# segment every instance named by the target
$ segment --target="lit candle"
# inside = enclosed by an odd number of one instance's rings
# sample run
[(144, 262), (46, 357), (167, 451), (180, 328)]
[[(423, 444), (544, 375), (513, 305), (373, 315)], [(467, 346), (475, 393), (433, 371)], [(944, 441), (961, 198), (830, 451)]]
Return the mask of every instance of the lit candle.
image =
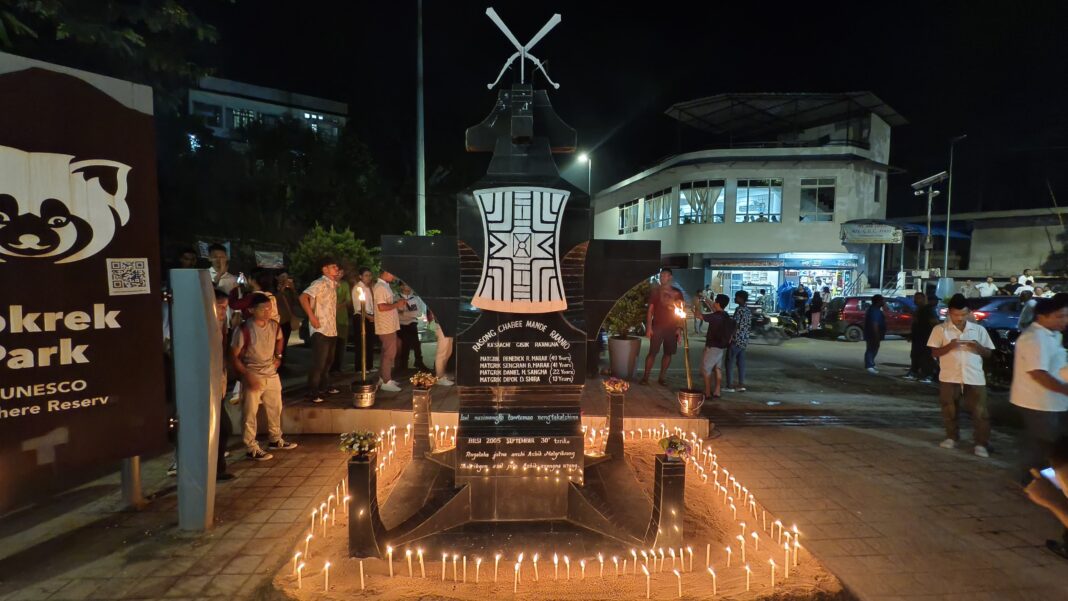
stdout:
[(746, 591), (748, 592), (750, 589), (750, 579), (751, 571), (750, 567), (747, 563), (745, 566), (746, 576)]
[(681, 598), (682, 596), (682, 586), (681, 575), (678, 570), (672, 570), (677, 579), (678, 589), (678, 597)]
[(535, 553), (532, 558), (535, 576), (534, 580), (539, 581), (538, 563), (539, 555), (538, 553)]
[(564, 557), (564, 561), (566, 569), (566, 578), (569, 582), (570, 576), (570, 563), (569, 556), (565, 555)]
[(498, 568), (499, 562), (501, 558), (501, 554), (496, 552), (495, 556), (494, 579), (495, 584), (498, 578)]
[(712, 578), (713, 588), (713, 597), (715, 597), (717, 593), (717, 589), (716, 574), (712, 567), (708, 567), (707, 570), (709, 574), (710, 574)]
[(513, 593), (517, 593), (518, 589), (518, 582), (519, 578), (520, 564), (517, 562), (514, 567)]
[(413, 573), (412, 554), (411, 549), (407, 549), (405, 553), (409, 575), (410, 579), (414, 577)]
[(773, 524), (773, 531), (772, 535), (774, 536), (774, 532), (775, 528), (778, 528), (778, 544), (782, 544), (782, 535), (783, 537), (782, 523), (780, 520), (776, 520)]
[(459, 554), (452, 554), (453, 566), (453, 581), (456, 582), (458, 581), (457, 566), (459, 558)]
[(734, 538), (739, 541), (740, 545), (741, 553), (741, 560), (744, 564), (746, 561), (746, 549), (745, 538), (739, 535)]
[(664, 568), (664, 565), (666, 561), (666, 559), (663, 548), (660, 548), (659, 551), (660, 566), (659, 571), (662, 572)]
[(302, 553), (298, 551), (298, 552), (294, 554), (293, 561), (293, 574), (296, 575), (297, 568), (298, 562), (300, 558), (303, 554)]
[(364, 570), (364, 564), (362, 558), (359, 563), (360, 573), (360, 585), (362, 591), (365, 587)]
[(445, 581), (445, 577), (448, 557), (447, 553), (442, 553), (442, 570), (441, 581), (443, 582)]
[(326, 502), (320, 504), (320, 520), (324, 536), (326, 532), (326, 521), (327, 517), (326, 506)]
[(324, 591), (329, 591), (329, 570), (331, 565), (329, 561), (326, 561), (324, 565)]
[(522, 565), (524, 558), (525, 553), (521, 552), (518, 556), (517, 561), (519, 563), (520, 567), (520, 580), (521, 582), (522, 574)]
[(623, 564), (622, 572), (624, 576), (625, 575), (627, 570), (627, 561), (624, 557)]
[(585, 559), (580, 559), (581, 576), (580, 580), (584, 580), (585, 576), (585, 571), (586, 563)]
[(759, 540), (758, 533), (754, 531), (754, 532), (751, 533), (751, 538), (753, 539), (754, 543), (754, 549), (755, 551), (759, 551)]
[(795, 568), (798, 564), (798, 553), (800, 546), (799, 542), (798, 537), (795, 536), (794, 541), (793, 557), (793, 561)]
[(603, 580), (603, 576), (604, 560), (603, 555), (600, 553), (598, 553), (598, 558), (600, 565), (600, 576)]
[(350, 496), (346, 494), (343, 498), (344, 506), (344, 510), (347, 516), (348, 510), (348, 505), (350, 500)]
[(687, 546), (687, 551), (689, 555), (689, 571), (692, 572), (693, 570), (693, 555), (694, 555), (693, 551), (692, 546)]
[(462, 583), (466, 583), (466, 566), (467, 560), (466, 561), (466, 556), (465, 554), (462, 558)]
[(558, 580), (558, 556), (555, 552), (553, 556), (554, 572), (554, 580)]
[(732, 551), (729, 545), (726, 547), (727, 557), (727, 562), (726, 567), (730, 567), (731, 563)]
[(302, 571), (305, 567), (305, 563), (301, 562), (297, 567), (298, 589), (302, 588)]
[(331, 510), (331, 526), (335, 525), (336, 523), (336, 504)]
[(739, 523), (740, 529), (741, 527), (741, 532), (742, 536), (745, 536), (747, 526), (745, 522), (744, 521)]
[(771, 588), (774, 589), (775, 585), (775, 576), (776, 564), (774, 559), (768, 559), (771, 567)]
[[(646, 552), (647, 551), (641, 551), (642, 558), (643, 556), (644, 565), (648, 566), (649, 558)], [(637, 562), (636, 557), (634, 561), (635, 573), (637, 569)], [(655, 562), (654, 564), (654, 570), (655, 568)], [(625, 571), (624, 569), (624, 573), (625, 575)]]
[(670, 554), (670, 556), (672, 560), (672, 565), (673, 571), (676, 567), (676, 556), (674, 548), (669, 548)]
[(392, 564), (393, 554), (393, 548), (387, 544), (387, 551), (389, 571), (389, 577), (392, 578), (393, 576), (393, 568)]
[(316, 518), (318, 514), (318, 509), (313, 509), (312, 513), (311, 514), (311, 531), (313, 532), (315, 528)]
[(762, 525), (762, 530), (766, 532), (767, 531), (766, 516), (766, 510), (762, 509), (761, 510)]
[(647, 589), (647, 599), (649, 599), (651, 595), (651, 591), (650, 574), (648, 569), (644, 566), (641, 567), (646, 577)]
[(314, 536), (310, 533), (306, 536), (305, 545), (304, 558), (306, 560), (310, 558), (309, 552), (309, 548), (310, 542)]
[(423, 555), (423, 549), (419, 548), (417, 551), (420, 566), (421, 574), (421, 578), (425, 579), (426, 577), (424, 562)]
[(737, 510), (735, 505), (733, 501), (729, 505), (732, 512), (732, 519), (736, 519), (737, 517)]
[(475, 581), (477, 585), (479, 583), (480, 567), (482, 561), (481, 557), (477, 557), (475, 562), (476, 564), (476, 577)]
[(618, 556), (613, 556), (612, 560), (613, 559), (615, 575), (617, 578), (619, 575), (619, 569)]
[(789, 579), (790, 555), (790, 547), (788, 543), (784, 543), (784, 574), (785, 578)]
[(684, 550), (681, 546), (678, 550), (679, 565), (680, 571), (685, 571), (686, 563), (684, 554)]
[(332, 494), (333, 495), (329, 495), (327, 501), (326, 505), (327, 509), (330, 509), (332, 504), (336, 505), (336, 496)]
[(710, 564), (710, 543), (706, 543), (706, 568), (709, 568)]

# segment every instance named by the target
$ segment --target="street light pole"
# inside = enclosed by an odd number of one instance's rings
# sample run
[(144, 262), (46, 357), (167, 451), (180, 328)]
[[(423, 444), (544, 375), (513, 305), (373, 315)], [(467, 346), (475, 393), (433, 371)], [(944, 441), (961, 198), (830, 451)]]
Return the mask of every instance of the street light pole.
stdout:
[(945, 248), (942, 278), (948, 277), (948, 260), (949, 252), (950, 230), (951, 210), (953, 183), (954, 148), (956, 143), (967, 138), (967, 133), (953, 138), (950, 142), (950, 155), (948, 175), (948, 185), (946, 217)]
[(592, 160), (591, 156), (587, 153), (583, 152), (578, 157), (578, 162), (587, 164), (588, 172), (588, 179), (587, 192), (592, 200)]
[(417, 141), (417, 165), (416, 184), (417, 204), (416, 208), (417, 220), (416, 234), (420, 236), (426, 236), (426, 207), (424, 133), (423, 70), (422, 10), (422, 0), (417, 0)]

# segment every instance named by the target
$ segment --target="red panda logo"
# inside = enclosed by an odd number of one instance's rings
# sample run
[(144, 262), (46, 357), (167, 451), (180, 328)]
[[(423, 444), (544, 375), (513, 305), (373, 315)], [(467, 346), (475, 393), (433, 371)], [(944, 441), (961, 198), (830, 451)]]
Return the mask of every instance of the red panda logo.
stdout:
[(117, 229), (129, 222), (130, 214), (126, 200), (128, 175), (132, 167), (112, 160), (95, 160), (73, 161), (72, 155), (26, 152), (0, 144), (0, 263), (28, 259), (45, 259), (57, 264), (74, 262), (94, 255), (109, 244)]

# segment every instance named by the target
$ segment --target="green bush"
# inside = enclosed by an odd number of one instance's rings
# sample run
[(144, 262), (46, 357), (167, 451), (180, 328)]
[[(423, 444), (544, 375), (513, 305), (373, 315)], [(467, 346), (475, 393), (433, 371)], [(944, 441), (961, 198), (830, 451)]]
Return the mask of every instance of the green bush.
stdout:
[(341, 264), (350, 263), (353, 267), (368, 266), (377, 273), (379, 269), (378, 255), (380, 251), (379, 247), (367, 248), (362, 240), (356, 238), (349, 228), (338, 232), (333, 226), (328, 230), (318, 224), (307, 232), (292, 254), (291, 261), (292, 273), (306, 283), (320, 276), (317, 264), (321, 257), (327, 255), (331, 256)]
[(651, 292), (651, 284), (647, 279), (632, 288), (618, 300), (606, 317), (605, 326), (609, 334), (613, 336), (626, 336), (645, 322), (648, 304), (648, 299)]

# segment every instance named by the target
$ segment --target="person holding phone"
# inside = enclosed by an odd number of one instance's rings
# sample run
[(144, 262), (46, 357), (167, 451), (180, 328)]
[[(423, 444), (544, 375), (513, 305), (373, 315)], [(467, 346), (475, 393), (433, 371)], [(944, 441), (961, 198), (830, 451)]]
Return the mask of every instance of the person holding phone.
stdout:
[(987, 408), (985, 378), (982, 360), (991, 355), (994, 345), (986, 329), (969, 320), (971, 311), (963, 294), (957, 293), (948, 302), (947, 320), (932, 330), (927, 343), (933, 357), (939, 360), (940, 400), (946, 437), (939, 446), (948, 449), (954, 448), (959, 438), (959, 407), (962, 401), (972, 416), (974, 427), (974, 455), (985, 458), (989, 457), (988, 446), (990, 431), (990, 420)]
[(1053, 445), (1049, 458), (1050, 468), (1040, 470), (1033, 467), (1030, 471), (1033, 480), (1023, 489), (1032, 502), (1050, 511), (1066, 528), (1060, 540), (1046, 540), (1047, 548), (1068, 560), (1068, 497), (1065, 492), (1068, 488), (1068, 437), (1062, 437)]

